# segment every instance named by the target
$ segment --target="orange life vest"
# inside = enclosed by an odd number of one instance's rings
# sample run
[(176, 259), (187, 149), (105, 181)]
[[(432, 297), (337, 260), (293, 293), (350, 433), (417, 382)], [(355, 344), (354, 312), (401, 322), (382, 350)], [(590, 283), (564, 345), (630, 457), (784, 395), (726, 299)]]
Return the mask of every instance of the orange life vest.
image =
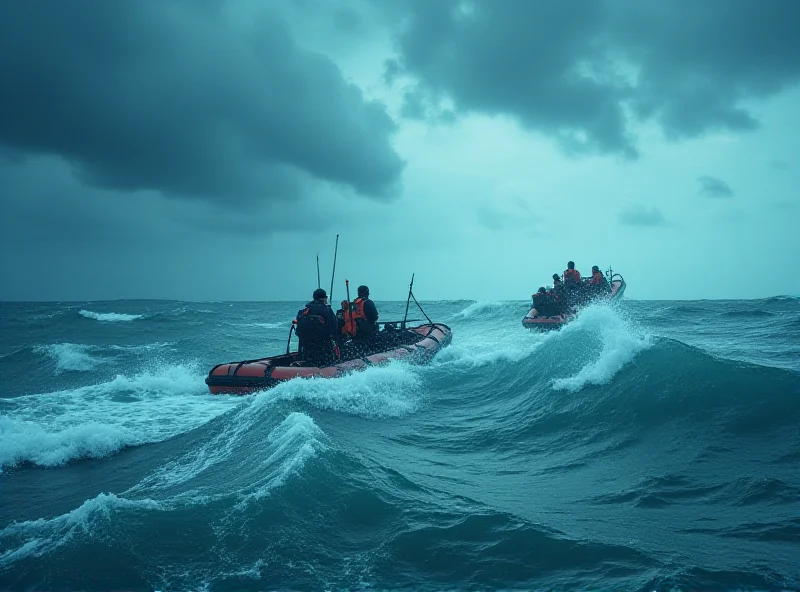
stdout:
[(564, 271), (564, 276), (565, 282), (569, 281), (573, 281), (579, 284), (581, 280), (581, 276), (578, 270), (574, 269), (568, 269)]
[(357, 329), (357, 320), (362, 319), (366, 320), (366, 316), (364, 312), (364, 299), (359, 297), (352, 302), (342, 301), (342, 307), (344, 319), (344, 326), (342, 330), (342, 334), (347, 334), (353, 337), (356, 335)]
[(603, 283), (603, 279), (604, 279), (602, 272), (598, 271), (594, 271), (592, 275), (591, 279), (589, 283), (593, 285), (598, 285)]

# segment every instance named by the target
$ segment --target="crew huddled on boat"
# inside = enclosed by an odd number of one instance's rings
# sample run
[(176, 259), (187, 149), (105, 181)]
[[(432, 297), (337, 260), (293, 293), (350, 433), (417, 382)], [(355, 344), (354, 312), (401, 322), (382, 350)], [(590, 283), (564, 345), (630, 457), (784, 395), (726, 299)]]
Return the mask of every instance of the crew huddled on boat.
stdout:
[(612, 290), (608, 280), (596, 264), (592, 269), (592, 274), (590, 278), (582, 278), (573, 261), (569, 261), (563, 273), (563, 277), (553, 273), (553, 287), (549, 290), (542, 286), (532, 296), (536, 316), (554, 317), (565, 314), (573, 307), (583, 305), (594, 299), (610, 295)]
[[(412, 273), (403, 320), (378, 322), (379, 314), (367, 285), (359, 286), (355, 300), (350, 299), (349, 280), (345, 280), (347, 298), (342, 301), (342, 308), (335, 313), (328, 302), (329, 294), (320, 286), (319, 260), (317, 256), (317, 288), (313, 293), (312, 300), (299, 309), (290, 327), (285, 353), (262, 358), (217, 364), (211, 369), (205, 381), (212, 393), (247, 394), (271, 388), (280, 383), (298, 378), (335, 378), (350, 372), (402, 359), (411, 364), (426, 364), (443, 348), (448, 346), (452, 339), (452, 330), (444, 323), (433, 323), (413, 294), (414, 277)], [(427, 323), (409, 327), (407, 323), (423, 321), (407, 317), (412, 298)], [(337, 234), (330, 293), (332, 298), (339, 238)], [(291, 348), (293, 333), (298, 337), (298, 350), (292, 353)]]
[(358, 355), (365, 355), (379, 345), (395, 327), (390, 325), (382, 332), (378, 323), (379, 315), (376, 305), (370, 298), (369, 286), (362, 285), (357, 288), (357, 298), (352, 301), (343, 300), (340, 308), (335, 314), (328, 302), (326, 290), (319, 288), (313, 292), (313, 300), (300, 309), (295, 320), (295, 333), (299, 340), (298, 350), (304, 362), (311, 365), (322, 366)]

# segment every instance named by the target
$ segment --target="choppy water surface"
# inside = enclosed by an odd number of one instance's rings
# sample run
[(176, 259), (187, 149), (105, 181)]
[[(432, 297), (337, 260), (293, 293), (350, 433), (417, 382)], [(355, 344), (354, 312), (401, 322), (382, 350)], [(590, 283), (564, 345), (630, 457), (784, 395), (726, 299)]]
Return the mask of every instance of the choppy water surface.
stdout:
[[(430, 317), (453, 327), (454, 342), (426, 368), (394, 363), (334, 380), (296, 380), (251, 397), (210, 396), (202, 379), (213, 364), (278, 353), (285, 348), (289, 322), (301, 303), (199, 303), (131, 301), (0, 305), (0, 589), (265, 590), (560, 588), (564, 589), (800, 589), (800, 300), (781, 297), (761, 301), (623, 302), (615, 307), (591, 306), (562, 331), (544, 335), (527, 332), (519, 322), (528, 309), (524, 302), (437, 302), (424, 305)], [(378, 303), (383, 318), (402, 316), (404, 303)]]

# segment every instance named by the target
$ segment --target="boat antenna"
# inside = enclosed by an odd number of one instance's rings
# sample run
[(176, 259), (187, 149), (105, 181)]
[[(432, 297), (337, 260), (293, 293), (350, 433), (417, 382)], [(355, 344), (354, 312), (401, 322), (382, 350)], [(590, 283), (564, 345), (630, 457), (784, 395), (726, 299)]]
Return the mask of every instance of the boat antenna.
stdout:
[(338, 248), (339, 236), (337, 233), (336, 238), (336, 242), (334, 259), (333, 266), (330, 291), (328, 295), (329, 300), (332, 301), (334, 282), (336, 263), (338, 252)]
[(317, 270), (318, 280), (318, 288), (321, 288), (320, 270), (319, 261), (319, 254), (317, 254), (316, 259)]
[(412, 278), (410, 283), (405, 312), (403, 321), (401, 325), (401, 329), (405, 329), (407, 320), (408, 310), (412, 293), (414, 278), (415, 274), (412, 273)]
[[(352, 318), (352, 310), (350, 300), (349, 285), (349, 281), (350, 280), (346, 279), (346, 303), (347, 309), (345, 312), (343, 309), (343, 316), (346, 324), (348, 318)], [(345, 329), (347, 326), (345, 324)]]

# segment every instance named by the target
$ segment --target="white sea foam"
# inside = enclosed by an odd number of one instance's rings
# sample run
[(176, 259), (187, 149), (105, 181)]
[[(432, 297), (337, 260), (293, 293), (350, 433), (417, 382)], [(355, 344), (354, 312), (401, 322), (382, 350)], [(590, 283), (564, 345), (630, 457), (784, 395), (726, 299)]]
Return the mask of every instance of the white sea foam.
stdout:
[(438, 366), (480, 367), (501, 362), (518, 362), (528, 357), (553, 335), (546, 333), (537, 333), (527, 330), (521, 326), (521, 316), (514, 322), (510, 321), (491, 325), (486, 324), (458, 329), (458, 337), (446, 348), (440, 351), (434, 359), (432, 365)]
[(77, 458), (96, 458), (110, 455), (128, 444), (136, 443), (136, 435), (123, 428), (92, 422), (65, 428), (57, 431), (48, 431), (38, 424), (28, 421), (15, 420), (8, 417), (0, 417), (0, 468), (15, 465), (22, 461), (26, 461), (42, 466), (57, 466)]
[[(226, 418), (218, 433), (199, 447), (157, 469), (126, 493), (136, 495), (146, 495), (188, 484), (193, 485), (173, 496), (174, 502), (194, 504), (200, 500), (204, 503), (219, 498), (238, 497), (242, 503), (268, 495), (271, 490), (281, 485), (304, 466), (305, 462), (327, 446), (324, 433), (307, 414), (293, 411), (264, 437), (262, 423), (268, 419), (264, 410), (247, 404)], [(222, 483), (218, 479), (202, 480), (203, 474), (235, 461), (236, 471), (228, 471), (228, 478)]]
[(38, 346), (34, 348), (34, 352), (44, 354), (56, 361), (56, 372), (71, 371), (89, 371), (105, 361), (94, 357), (89, 353), (93, 348), (87, 345), (68, 343), (60, 343), (43, 346)]
[[(154, 351), (170, 347), (174, 344), (170, 342), (153, 342), (153, 343), (141, 345), (130, 345), (128, 346), (112, 345), (107, 346), (107, 349), (114, 351), (119, 351), (138, 354)], [(93, 349), (103, 349), (99, 346)]]
[(96, 497), (85, 501), (82, 505), (66, 514), (51, 518), (11, 523), (0, 532), (0, 568), (28, 557), (38, 557), (49, 554), (76, 538), (83, 537), (97, 537), (103, 530), (112, 528), (112, 521), (117, 513), (134, 510), (159, 510), (162, 506), (157, 502), (149, 499), (133, 500), (122, 498), (112, 494), (102, 493)]
[(99, 357), (100, 352), (107, 351), (132, 353), (137, 354), (144, 353), (168, 347), (171, 343), (163, 342), (157, 342), (150, 344), (131, 346), (121, 346), (117, 345), (99, 346), (83, 344), (61, 343), (33, 347), (33, 351), (51, 358), (56, 362), (56, 373), (68, 371), (91, 371), (99, 365), (115, 360), (116, 356)]
[(471, 304), (461, 311), (455, 314), (453, 318), (462, 318), (464, 319), (476, 317), (488, 311), (498, 310), (509, 306), (509, 302), (489, 301), (479, 301)]
[(193, 367), (178, 364), (130, 376), (120, 375), (108, 382), (74, 389), (14, 398), (5, 402), (10, 411), (0, 425), (0, 469), (23, 462), (31, 462), (41, 466), (56, 466), (77, 458), (107, 456), (126, 446), (160, 441), (198, 427), (237, 404), (237, 400), (227, 397), (216, 397), (208, 394), (200, 373)]
[(279, 384), (274, 389), (258, 394), (254, 405), (269, 405), (276, 401), (305, 401), (316, 407), (371, 418), (401, 417), (413, 412), (417, 409), (421, 400), (421, 382), (416, 369), (400, 361), (393, 361), (385, 365), (370, 367), (362, 371), (355, 371), (334, 380), (320, 378), (298, 379)]
[(323, 432), (308, 415), (298, 412), (292, 412), (267, 436), (268, 449), (259, 455), (260, 463), (250, 468), (251, 478), (244, 481), (247, 488), (239, 493), (244, 497), (239, 507), (254, 499), (259, 499), (269, 495), (274, 488), (282, 486), (289, 477), (298, 473), (309, 459), (313, 457), (318, 450), (326, 447), (323, 443)]
[[(309, 416), (299, 412), (292, 413), (267, 435), (268, 447), (264, 449), (263, 425), (271, 421), (277, 403), (303, 401), (317, 407), (370, 418), (397, 417), (413, 412), (421, 403), (420, 381), (413, 369), (402, 363), (394, 362), (384, 366), (374, 367), (333, 380), (318, 378), (292, 380), (247, 399), (240, 408), (226, 416), (220, 431), (198, 448), (159, 469), (139, 484), (134, 491), (142, 494), (186, 484), (215, 467), (235, 459), (239, 465), (236, 479), (245, 481), (240, 485), (226, 483), (230, 491), (190, 490), (188, 497), (228, 495), (236, 491), (246, 497), (263, 495), (300, 467), (318, 450), (325, 447), (325, 436)], [(254, 465), (258, 470), (249, 477)]]
[(79, 311), (80, 315), (86, 318), (104, 322), (128, 322), (143, 318), (143, 315), (118, 313), (110, 312), (112, 313), (99, 313), (83, 309)]
[(638, 331), (625, 321), (613, 307), (606, 305), (593, 305), (581, 311), (576, 319), (562, 328), (558, 335), (558, 339), (581, 339), (587, 332), (599, 335), (602, 346), (597, 358), (586, 364), (573, 376), (554, 380), (552, 384), (554, 389), (576, 392), (588, 385), (608, 384), (618, 372), (634, 359), (637, 354), (646, 349), (653, 343), (651, 337)]
[(288, 329), (291, 324), (291, 320), (284, 322), (267, 323), (263, 322), (241, 323), (236, 323), (235, 326), (250, 327), (257, 327), (257, 328), (274, 330), (279, 329)]
[[(12, 523), (0, 531), (0, 568), (26, 558), (46, 556), (81, 536), (98, 540), (106, 537), (117, 522), (120, 512), (167, 511), (183, 507), (207, 504), (211, 500), (229, 498), (238, 501), (233, 510), (243, 510), (251, 503), (265, 497), (302, 469), (307, 461), (326, 447), (324, 434), (307, 414), (292, 412), (264, 436), (259, 427), (265, 416), (258, 408), (243, 405), (228, 421), (221, 423), (219, 433), (201, 448), (190, 451), (182, 458), (166, 464), (133, 487), (118, 495), (102, 493), (66, 514), (51, 518)], [(235, 462), (235, 471), (226, 466), (227, 478), (221, 481), (215, 478), (186, 490), (164, 496), (160, 490), (185, 482), (202, 475), (204, 470), (230, 461)], [(147, 493), (161, 493), (155, 500)], [(229, 457), (235, 452), (235, 460)]]

